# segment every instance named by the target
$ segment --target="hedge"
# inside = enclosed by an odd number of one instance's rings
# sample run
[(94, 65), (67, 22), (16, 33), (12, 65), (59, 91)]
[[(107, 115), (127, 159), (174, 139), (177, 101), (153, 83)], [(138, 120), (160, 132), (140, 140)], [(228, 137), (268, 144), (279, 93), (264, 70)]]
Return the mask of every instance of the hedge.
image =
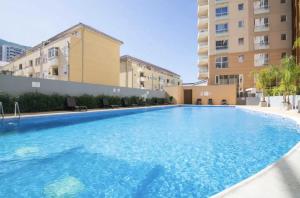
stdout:
[[(65, 102), (67, 97), (70, 97), (66, 95), (61, 95), (55, 94), (49, 95), (38, 93), (26, 93), (16, 97), (14, 97), (7, 94), (0, 94), (0, 100), (3, 104), (4, 109), (5, 113), (14, 113), (14, 102), (18, 100), (21, 112), (21, 113), (32, 112), (60, 111), (66, 109)], [(122, 97), (114, 96), (98, 95), (100, 96), (85, 95), (81, 95), (83, 96), (74, 97), (76, 101), (77, 105), (86, 106), (90, 109), (100, 108), (102, 103), (101, 102), (103, 98), (106, 98), (109, 102), (110, 105), (121, 105)], [(165, 98), (148, 98), (145, 100), (142, 98), (135, 96), (131, 97), (123, 97), (128, 100), (129, 105), (135, 104), (140, 106), (147, 105), (160, 105), (168, 103), (169, 99)]]

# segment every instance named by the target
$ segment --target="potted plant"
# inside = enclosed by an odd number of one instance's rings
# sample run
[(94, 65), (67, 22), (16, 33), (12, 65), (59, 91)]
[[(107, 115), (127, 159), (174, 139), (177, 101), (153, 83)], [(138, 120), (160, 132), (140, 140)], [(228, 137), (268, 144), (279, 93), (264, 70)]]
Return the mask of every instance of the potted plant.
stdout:
[(297, 88), (299, 82), (300, 74), (300, 68), (296, 63), (295, 58), (292, 56), (288, 57), (286, 57), (282, 59), (281, 66), (282, 66), (281, 73), (281, 79), (279, 88), (283, 94), (283, 105), (284, 109), (288, 110), (292, 109), (292, 105), (290, 101), (290, 96), (296, 94)]
[(266, 100), (266, 96), (268, 96), (272, 78), (271, 77), (270, 73), (271, 71), (269, 67), (262, 69), (258, 71), (254, 72), (256, 83), (256, 88), (260, 90), (261, 92), (261, 100), (260, 98), (259, 106), (264, 107), (268, 107), (268, 103)]

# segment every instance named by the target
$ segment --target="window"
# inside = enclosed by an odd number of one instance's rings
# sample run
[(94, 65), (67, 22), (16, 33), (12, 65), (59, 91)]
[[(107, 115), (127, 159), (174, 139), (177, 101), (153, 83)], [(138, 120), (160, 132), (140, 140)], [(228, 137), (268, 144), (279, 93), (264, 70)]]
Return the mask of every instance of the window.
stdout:
[(19, 70), (22, 70), (22, 64), (19, 64)]
[(244, 4), (242, 3), (240, 4), (238, 4), (238, 10), (240, 11), (244, 10)]
[(38, 65), (40, 65), (40, 59), (41, 61), (40, 57), (35, 59), (35, 63), (36, 67)]
[(240, 28), (244, 27), (244, 21), (242, 20), (238, 22), (238, 27)]
[(286, 34), (281, 34), (281, 40), (286, 40), (287, 38)]
[(267, 0), (257, 0), (259, 1), (255, 1), (254, 5), (254, 9), (268, 9), (269, 7), (269, 1)]
[(217, 75), (215, 79), (216, 84), (221, 84), (219, 85), (226, 84), (238, 84), (238, 86), (240, 82), (239, 81), (239, 75)]
[(269, 27), (269, 19), (267, 17), (263, 17), (261, 18), (256, 18), (255, 21), (255, 28), (258, 29), (263, 29)]
[(239, 63), (243, 63), (244, 61), (244, 55), (239, 55), (238, 57), (238, 61)]
[(52, 71), (52, 75), (58, 76), (58, 68), (53, 68)]
[(216, 68), (228, 68), (228, 57), (220, 56), (222, 57), (217, 57), (216, 60)]
[(281, 4), (285, 4), (286, 2), (286, 0), (281, 0), (280, 2)]
[(239, 38), (238, 41), (239, 46), (240, 45), (244, 45), (244, 38)]
[(221, 41), (216, 41), (216, 50), (221, 50), (228, 49), (228, 40), (219, 40)]
[(269, 55), (264, 53), (259, 53), (261, 54), (255, 54), (254, 57), (254, 62), (255, 66), (263, 66), (268, 64), (269, 60)]
[(282, 15), (281, 18), (281, 22), (286, 22), (287, 20), (287, 16), (286, 15)]
[(228, 7), (219, 7), (221, 8), (216, 8), (216, 17), (221, 17), (229, 15), (228, 14)]
[(29, 66), (32, 67), (33, 65), (33, 60), (29, 60)]
[(51, 58), (59, 56), (58, 55), (58, 48), (56, 47), (52, 47), (54, 48), (50, 48), (48, 51), (48, 58)]
[(228, 32), (228, 24), (226, 23), (224, 24), (217, 24), (216, 27), (216, 32), (217, 34), (221, 33), (225, 33)]
[(284, 52), (282, 53), (281, 54), (281, 58), (285, 58), (287, 55), (287, 54), (288, 53)]
[(256, 47), (261, 47), (269, 45), (269, 40), (267, 35), (263, 36), (257, 36), (254, 38), (254, 42)]

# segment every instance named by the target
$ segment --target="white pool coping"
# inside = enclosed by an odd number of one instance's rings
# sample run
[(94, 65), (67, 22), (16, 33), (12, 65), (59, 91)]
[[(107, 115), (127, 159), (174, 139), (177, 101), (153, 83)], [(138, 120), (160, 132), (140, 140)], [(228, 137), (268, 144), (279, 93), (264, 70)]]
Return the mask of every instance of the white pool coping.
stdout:
[[(286, 154), (279, 160), (265, 168), (258, 173), (239, 183), (217, 194), (212, 196), (212, 198), (279, 198), (291, 198), (300, 197), (300, 141)], [(280, 109), (274, 108), (264, 108), (256, 106), (238, 106), (238, 108), (254, 111), (267, 114), (271, 114), (276, 115), (296, 121), (300, 125), (300, 114), (295, 111), (285, 111)]]
[[(174, 107), (179, 105), (159, 105), (155, 106), (150, 106), (132, 107), (122, 107), (116, 108), (98, 109), (91, 109), (87, 111), (70, 111), (52, 112), (46, 112), (22, 114), (21, 112), (21, 120), (22, 118), (41, 117), (48, 116), (67, 115), (71, 115), (85, 113), (100, 112), (119, 111), (127, 110), (144, 109), (150, 109), (162, 107)], [(6, 116), (5, 115), (4, 120), (9, 119), (18, 119), (18, 117), (14, 116)]]

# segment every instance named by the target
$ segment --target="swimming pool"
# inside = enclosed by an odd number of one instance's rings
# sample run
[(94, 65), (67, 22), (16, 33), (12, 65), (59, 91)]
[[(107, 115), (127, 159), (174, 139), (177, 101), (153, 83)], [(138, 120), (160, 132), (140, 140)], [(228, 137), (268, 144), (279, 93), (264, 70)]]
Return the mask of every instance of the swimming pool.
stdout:
[(154, 108), (123, 110), (28, 118), (23, 118), (19, 121), (9, 120), (4, 121), (0, 127), (0, 197), (172, 197), (208, 197), (225, 189), (256, 173), (280, 158), (300, 141), (300, 133), (297, 125), (292, 121), (277, 117), (248, 111), (233, 107), (200, 107), (186, 106), (182, 107)]

